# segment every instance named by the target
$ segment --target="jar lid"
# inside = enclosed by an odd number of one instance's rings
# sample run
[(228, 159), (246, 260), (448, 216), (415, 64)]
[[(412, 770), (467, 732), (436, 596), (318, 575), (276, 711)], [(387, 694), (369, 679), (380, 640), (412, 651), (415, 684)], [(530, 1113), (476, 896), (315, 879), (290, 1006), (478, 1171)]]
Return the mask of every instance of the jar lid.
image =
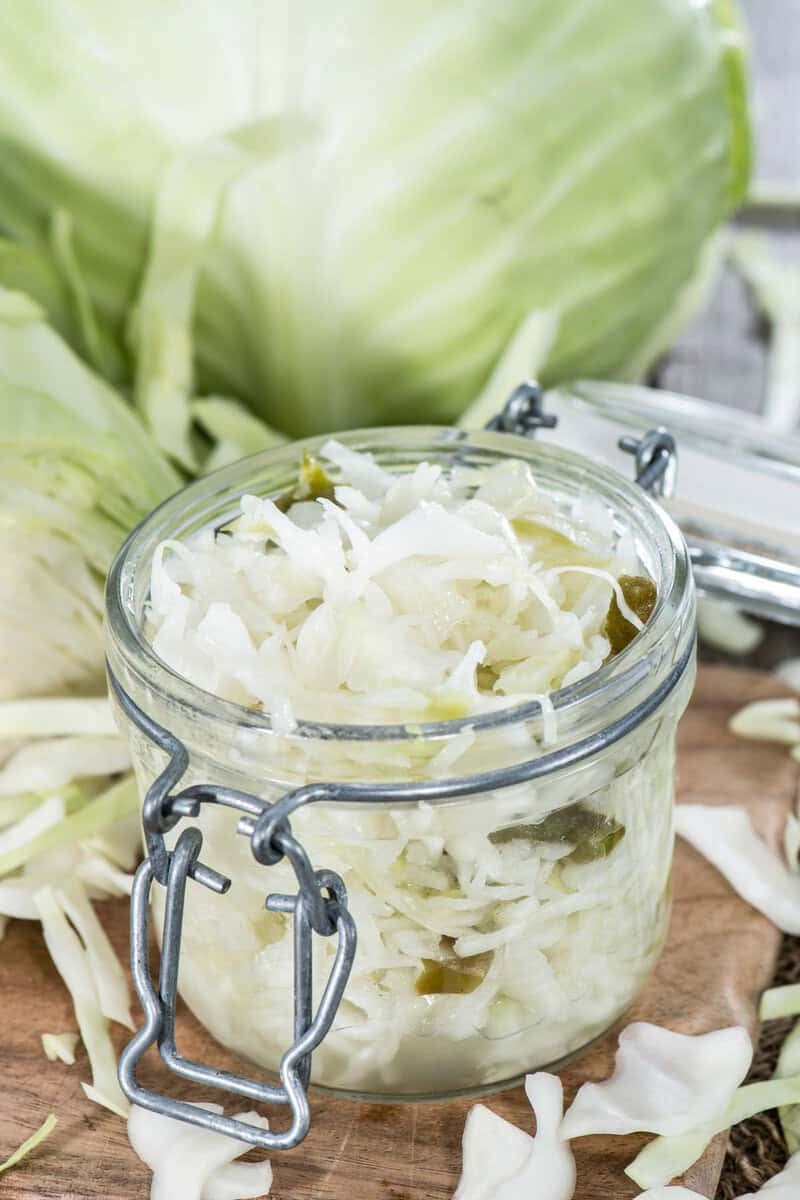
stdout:
[(681, 528), (689, 545), (697, 587), (704, 594), (731, 602), (743, 610), (787, 624), (800, 625), (800, 436), (771, 432), (759, 418), (715, 404), (651, 388), (614, 383), (584, 382), (546, 392), (536, 435), (600, 460), (629, 476), (634, 468), (630, 453), (651, 431), (666, 430), (675, 441), (677, 460), (670, 463), (661, 499)]

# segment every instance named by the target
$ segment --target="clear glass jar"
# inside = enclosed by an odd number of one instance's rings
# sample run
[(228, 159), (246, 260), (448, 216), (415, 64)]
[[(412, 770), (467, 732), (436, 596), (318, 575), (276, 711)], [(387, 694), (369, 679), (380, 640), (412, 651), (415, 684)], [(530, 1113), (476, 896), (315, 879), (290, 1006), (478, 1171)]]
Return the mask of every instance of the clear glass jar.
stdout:
[[(333, 1027), (313, 1057), (312, 1083), (374, 1098), (430, 1098), (495, 1088), (577, 1053), (620, 1018), (658, 958), (669, 918), (676, 726), (689, 698), (694, 676), (694, 594), (687, 547), (672, 520), (631, 481), (576, 454), (509, 434), (417, 427), (345, 433), (339, 440), (370, 453), (388, 470), (405, 471), (426, 460), (464, 469), (516, 458), (529, 463), (540, 486), (565, 508), (590, 495), (606, 507), (619, 533), (633, 536), (642, 567), (659, 588), (657, 608), (635, 642), (592, 675), (553, 695), (557, 735), (544, 746), (542, 710), (536, 702), (477, 717), (416, 726), (329, 726), (301, 722), (291, 734), (274, 731), (268, 716), (211, 696), (175, 674), (155, 656), (146, 636), (146, 608), (151, 558), (157, 544), (230, 519), (243, 492), (276, 496), (294, 483), (300, 452), (318, 450), (320, 438), (248, 458), (197, 482), (166, 502), (131, 535), (111, 571), (108, 586), (108, 651), (110, 667), (123, 689), (146, 714), (185, 743), (190, 764), (181, 784), (214, 782), (244, 790), (271, 802), (304, 783), (322, 781), (417, 784), (423, 800), (311, 804), (292, 815), (292, 829), (317, 868), (333, 869), (344, 878), (358, 931), (357, 959)], [(227, 897), (190, 885), (187, 897), (179, 987), (190, 1008), (219, 1040), (256, 1064), (274, 1070), (292, 1039), (292, 934), (290, 917), (264, 911), (265, 893), (296, 890), (290, 867), (258, 865), (229, 811), (208, 807), (197, 821), (205, 837), (203, 860), (235, 881)], [(164, 768), (166, 757), (121, 714), (142, 792)], [(324, 982), (334, 950), (329, 939), (314, 938), (315, 981)], [(160, 919), (163, 891), (156, 884), (154, 906)]]

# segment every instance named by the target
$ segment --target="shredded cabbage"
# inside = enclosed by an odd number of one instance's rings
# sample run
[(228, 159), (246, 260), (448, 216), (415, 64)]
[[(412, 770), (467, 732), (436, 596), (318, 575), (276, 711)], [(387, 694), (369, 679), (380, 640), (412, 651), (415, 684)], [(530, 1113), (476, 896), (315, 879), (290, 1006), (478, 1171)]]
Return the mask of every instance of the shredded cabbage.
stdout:
[(82, 362), (47, 325), (43, 312), (26, 296), (0, 289), (0, 561), (0, 699), (76, 690), (100, 692), (103, 672), (103, 577), (118, 546), (134, 524), (179, 485), (179, 480), (124, 400)]
[(24, 853), (25, 848), (58, 825), (65, 815), (65, 805), (62, 796), (55, 795), (47, 798), (26, 815), (0, 833), (0, 864), (5, 859), (13, 859), (21, 849)]
[(643, 622), (630, 607), (617, 577), (636, 567), (629, 546), (617, 543), (608, 523), (560, 511), (520, 462), (447, 476), (436, 466), (422, 462), (412, 474), (392, 476), (366, 456), (332, 441), (323, 448), (322, 457), (344, 474), (327, 488), (336, 498), (288, 499), (288, 505), (245, 495), (240, 516), (216, 536), (204, 529), (184, 543), (166, 542), (157, 550), (152, 563), (150, 629), (154, 649), (167, 664), (200, 687), (234, 701), (307, 718), (349, 722), (443, 719), (480, 713), (524, 699), (540, 698), (548, 716), (545, 741), (554, 741), (554, 714), (546, 693), (596, 670), (610, 653), (604, 625), (613, 593), (623, 617), (638, 631)]
[[(124, 1116), (128, 1106), (116, 1080), (116, 1062), (106, 1023), (109, 1018), (131, 1027), (127, 978), (91, 904), (90, 897), (129, 894), (133, 877), (120, 868), (132, 869), (139, 852), (138, 803), (133, 779), (110, 780), (130, 763), (127, 748), (117, 735), (107, 700), (64, 698), (10, 701), (0, 705), (0, 734), (30, 739), (11, 754), (0, 777), (0, 787), (37, 786), (44, 790), (0, 797), (0, 926), (9, 918), (41, 920), (46, 945), (73, 998), (78, 1023), (92, 1066), (93, 1084), (81, 1084), (88, 1099)], [(78, 1034), (41, 1034), (47, 1058), (73, 1064)]]
[(4, 1161), (0, 1163), (0, 1174), (16, 1165), (40, 1144), (54, 1129), (57, 1123), (57, 1117), (51, 1113), (37, 1130), (27, 1139)]
[(87, 1099), (105, 1108), (124, 1119), (127, 1117), (128, 1105), (127, 1099), (123, 1098), (121, 1103), (118, 1096), (108, 1095), (100, 1089), (83, 1081), (81, 1087)]
[(43, 1033), (41, 1038), (44, 1051), (49, 1061), (54, 1061), (58, 1060), (68, 1065), (75, 1064), (75, 1050), (79, 1037), (78, 1033), (69, 1033), (57, 1034)]
[(97, 989), (101, 1010), (104, 1016), (129, 1028), (134, 1028), (130, 1012), (130, 1002), (127, 977), (95, 912), (81, 883), (77, 880), (69, 880), (56, 890), (56, 896), (64, 912), (83, 942)]
[[(550, 691), (602, 666), (610, 650), (603, 628), (620, 573), (641, 570), (630, 536), (616, 529), (604, 505), (557, 503), (541, 491), (522, 463), (445, 473), (433, 463), (393, 476), (368, 457), (329, 441), (324, 464), (305, 462), (297, 488), (273, 501), (248, 497), (222, 531), (202, 530), (184, 542), (164, 542), (153, 558), (148, 629), (157, 653), (178, 672), (216, 694), (268, 709), (279, 738), (256, 771), (282, 783), (256, 785), (271, 800), (286, 778), (439, 778), (533, 756), (559, 736)], [(343, 875), (360, 936), (354, 969), (334, 1027), (314, 1056), (315, 1079), (332, 1086), (383, 1093), (455, 1090), (516, 1077), (521, 1067), (549, 1064), (585, 1045), (621, 1015), (661, 949), (669, 907), (675, 717), (687, 694), (683, 688), (653, 723), (574, 773), (452, 804), (397, 807), (318, 805), (293, 815), (292, 827), (312, 858)], [(224, 906), (193, 888), (187, 902), (180, 990), (196, 1014), (220, 1039), (250, 1059), (275, 1067), (291, 1037), (291, 924), (263, 911), (263, 878), (226, 814), (207, 809), (199, 818), (217, 866), (237, 882)], [(469, 727), (451, 741), (419, 738), (355, 742), (292, 738), (294, 719), (421, 722), (471, 716), (536, 697), (542, 720), (493, 731), (490, 746)], [(132, 743), (142, 784), (159, 770), (158, 756), (134, 733)], [(315, 939), (315, 979), (324, 980), (330, 967), (331, 943)], [(618, 609), (634, 635), (642, 620), (620, 593)], [(290, 866), (274, 867), (273, 887), (293, 887)], [(186, 780), (199, 782), (208, 765), (194, 760)], [(238, 783), (252, 790), (253, 778), (242, 768)]]
[(115, 735), (117, 731), (109, 704), (105, 698), (43, 698), (7, 701), (0, 704), (0, 739), (13, 738), (49, 738), (70, 735)]
[[(0, 876), (13, 872), (53, 848), (64, 847), (84, 841), (105, 830), (119, 820), (138, 811), (138, 802), (135, 781), (129, 776), (112, 785), (72, 814), (63, 818), (50, 820), (31, 837), (26, 830), (25, 840), (17, 841), (18, 835), (14, 835), (14, 844), (4, 850), (0, 847)], [(3, 837), (10, 835), (15, 827), (4, 832)], [(53, 803), (51, 812), (57, 808)]]
[(125, 742), (119, 736), (79, 736), (29, 742), (16, 751), (0, 770), (0, 795), (11, 795), (23, 792), (42, 792), (60, 788), (78, 776), (84, 777), (113, 775), (129, 770), (130, 758)]
[(118, 1108), (127, 1111), (128, 1103), (119, 1087), (116, 1071), (116, 1056), (102, 1011), (91, 960), (79, 937), (71, 927), (53, 889), (45, 886), (36, 893), (35, 900), (42, 924), (46, 944), (54, 964), (64, 980), (71, 994), (81, 1035), (92, 1069), (92, 1084), (95, 1090)]
[(800, 873), (800, 821), (793, 813), (788, 814), (784, 831), (783, 846), (786, 862), (790, 870), (794, 873)]

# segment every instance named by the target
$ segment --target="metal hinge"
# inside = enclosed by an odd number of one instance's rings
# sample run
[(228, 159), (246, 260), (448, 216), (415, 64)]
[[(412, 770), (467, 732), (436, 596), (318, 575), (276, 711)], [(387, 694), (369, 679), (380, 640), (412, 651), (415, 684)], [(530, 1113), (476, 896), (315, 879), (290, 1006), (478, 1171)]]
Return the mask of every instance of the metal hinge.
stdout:
[(558, 420), (557, 415), (544, 412), (543, 405), (543, 393), (541, 387), (533, 381), (525, 381), (516, 387), (501, 411), (486, 424), (486, 429), (525, 436), (534, 436), (537, 429), (544, 428), (552, 429), (556, 427)]
[(677, 469), (677, 448), (674, 436), (665, 427), (658, 427), (648, 431), (640, 438), (630, 435), (624, 435), (617, 441), (620, 449), (635, 456), (636, 474), (636, 482), (646, 491), (652, 495), (661, 498), (668, 498), (673, 495), (676, 481)]

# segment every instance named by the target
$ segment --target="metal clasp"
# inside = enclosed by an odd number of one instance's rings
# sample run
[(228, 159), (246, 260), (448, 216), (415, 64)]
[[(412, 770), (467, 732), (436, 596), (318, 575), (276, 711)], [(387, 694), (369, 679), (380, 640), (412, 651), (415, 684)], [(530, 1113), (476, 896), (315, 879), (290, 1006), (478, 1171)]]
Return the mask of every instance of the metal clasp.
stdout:
[(674, 494), (677, 471), (677, 448), (675, 438), (665, 427), (658, 427), (648, 431), (640, 438), (630, 435), (621, 436), (618, 443), (620, 449), (635, 456), (636, 472), (636, 483), (653, 496), (661, 498), (668, 498)]
[(537, 429), (542, 428), (554, 429), (559, 421), (556, 415), (546, 413), (543, 408), (543, 391), (537, 383), (529, 380), (518, 385), (513, 392), (500, 412), (487, 423), (486, 429), (525, 436), (534, 436)]
[[(311, 1056), (330, 1029), (348, 981), (356, 951), (356, 926), (348, 909), (346, 887), (336, 872), (314, 869), (305, 850), (292, 833), (288, 815), (301, 806), (326, 796), (325, 788), (305, 787), (288, 794), (274, 806), (248, 793), (214, 785), (196, 785), (171, 794), (188, 765), (188, 753), (180, 741), (146, 716), (126, 693), (109, 669), (109, 685), (124, 714), (170, 758), (167, 766), (149, 788), (142, 808), (148, 854), (136, 873), (131, 898), (131, 965), (134, 984), (145, 1014), (145, 1023), (121, 1053), (118, 1074), (123, 1093), (134, 1103), (155, 1112), (232, 1137), (266, 1150), (288, 1150), (299, 1144), (310, 1130), (310, 1113), (306, 1091), (311, 1071)], [(219, 804), (243, 813), (237, 829), (249, 839), (257, 862), (272, 866), (287, 857), (299, 884), (296, 895), (267, 894), (266, 909), (292, 915), (294, 932), (294, 1039), (279, 1066), (280, 1085), (267, 1084), (186, 1059), (177, 1051), (175, 1031), (178, 974), (186, 890), (189, 880), (223, 895), (232, 881), (199, 860), (203, 833), (194, 826), (182, 831), (173, 850), (168, 852), (163, 835), (185, 817), (196, 817), (203, 803)], [(259, 1102), (289, 1106), (292, 1116), (290, 1127), (280, 1132), (265, 1130), (146, 1089), (137, 1082), (136, 1071), (141, 1056), (156, 1044), (163, 1062), (175, 1074), (207, 1086), (223, 1089)], [(149, 934), (149, 901), (154, 882), (166, 888), (161, 963), (157, 988), (150, 967)], [(324, 937), (338, 935), (334, 962), (317, 1009), (313, 1011), (312, 932)]]

